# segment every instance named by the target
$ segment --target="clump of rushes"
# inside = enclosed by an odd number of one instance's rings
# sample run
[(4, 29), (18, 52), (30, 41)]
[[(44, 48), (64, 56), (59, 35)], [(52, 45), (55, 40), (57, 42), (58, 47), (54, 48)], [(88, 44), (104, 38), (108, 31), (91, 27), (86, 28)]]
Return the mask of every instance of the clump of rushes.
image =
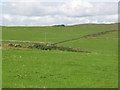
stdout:
[(78, 49), (78, 48), (64, 47), (59, 47), (54, 45), (48, 44), (34, 44), (28, 47), (29, 48), (36, 48), (42, 50), (59, 50), (63, 51), (76, 52), (88, 52), (90, 51), (82, 50)]

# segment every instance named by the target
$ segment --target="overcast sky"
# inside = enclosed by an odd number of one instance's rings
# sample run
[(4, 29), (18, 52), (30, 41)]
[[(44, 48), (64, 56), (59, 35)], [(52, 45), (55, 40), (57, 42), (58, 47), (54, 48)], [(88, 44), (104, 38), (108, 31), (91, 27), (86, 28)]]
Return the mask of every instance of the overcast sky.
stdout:
[[(75, 24), (94, 23), (104, 23), (108, 24), (110, 23), (114, 23), (118, 21), (118, 1), (120, 0), (48, 0), (50, 1), (46, 0), (11, 0), (11, 3), (10, 0), (3, 0), (0, 4), (0, 5), (2, 8), (2, 12), (1, 12), (0, 12), (0, 16), (2, 20), (2, 22), (0, 22), (0, 25), (29, 25), (33, 26), (36, 25), (38, 26), (60, 24), (71, 25)], [(1, 9), (0, 7), (0, 11), (1, 11)]]

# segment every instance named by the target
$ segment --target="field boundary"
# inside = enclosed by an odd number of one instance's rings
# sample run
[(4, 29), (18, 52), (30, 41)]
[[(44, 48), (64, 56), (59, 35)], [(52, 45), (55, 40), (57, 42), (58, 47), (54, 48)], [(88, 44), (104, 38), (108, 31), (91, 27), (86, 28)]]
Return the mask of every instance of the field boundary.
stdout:
[(67, 42), (70, 41), (77, 40), (81, 38), (91, 38), (104, 39), (120, 39), (120, 38), (104, 37), (97, 37), (95, 36), (106, 34), (110, 33), (108, 32), (120, 31), (120, 30), (110, 30), (108, 31), (100, 32), (91, 34), (83, 35), (79, 37), (66, 40), (60, 41), (55, 43), (45, 42), (31, 41), (26, 41), (12, 40), (0, 40), (0, 41), (11, 42), (18, 42), (31, 43), (40, 43), (43, 44), (41, 43), (45, 44), (49, 44), (54, 45)]
[(46, 43), (46, 44), (50, 42), (42, 42), (30, 41), (25, 41), (13, 40), (0, 40), (1, 41), (14, 42), (19, 42), (32, 43)]
[(119, 39), (120, 39), (120, 38), (116, 38), (108, 37), (86, 37), (88, 38), (92, 39), (90, 38), (102, 39), (117, 39), (115, 40)]
[[(77, 40), (81, 38), (93, 37), (97, 38), (96, 36), (106, 34), (110, 32), (119, 31), (120, 31), (120, 30), (111, 30), (107, 31), (99, 32), (91, 34), (83, 35), (79, 37), (70, 39), (57, 42), (52, 44), (53, 45), (54, 45), (67, 42), (70, 41)], [(98, 37), (98, 39), (99, 38), (101, 37)]]

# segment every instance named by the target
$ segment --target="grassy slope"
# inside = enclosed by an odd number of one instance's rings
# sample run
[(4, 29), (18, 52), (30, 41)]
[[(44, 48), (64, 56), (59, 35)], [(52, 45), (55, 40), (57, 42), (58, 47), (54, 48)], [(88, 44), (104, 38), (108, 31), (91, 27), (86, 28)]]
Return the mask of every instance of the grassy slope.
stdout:
[(79, 88), (102, 88), (113, 87), (117, 87), (117, 55), (104, 54), (94, 53), (79, 53), (51, 51), (28, 50), (19, 50), (10, 49), (3, 51), (3, 87), (8, 87), (6, 88), (15, 87), (26, 87), (26, 88), (30, 87), (34, 87), (39, 88), (37, 87), (60, 88)]
[(90, 34), (103, 31), (110, 30), (115, 30), (118, 28), (116, 27), (107, 27), (99, 26), (101, 27), (96, 26), (92, 27), (94, 26), (86, 26), (88, 27), (83, 26), (77, 27), (79, 26), (74, 27), (73, 26), (69, 27), (25, 27), (27, 28), (23, 27), (18, 27), (20, 28), (14, 27), (3, 27), (3, 39), (6, 40), (23, 40), (30, 41), (28, 40), (33, 41), (45, 41), (45, 32), (46, 34), (46, 39), (47, 37), (46, 41), (49, 42), (57, 42), (59, 41), (68, 39), (78, 37), (82, 35)]
[[(9, 88), (14, 87), (35, 87), (62, 88), (104, 88), (117, 87), (117, 79), (118, 81), (117, 74), (118, 76), (117, 69), (118, 69), (117, 62), (118, 57), (117, 53), (118, 46), (118, 42), (117, 40), (95, 39), (80, 39), (80, 40), (68, 42), (61, 44), (57, 45), (60, 46), (66, 46), (75, 47), (88, 50), (92, 52), (90, 53), (76, 53), (72, 52), (50, 51), (42, 51), (35, 49), (24, 49), (6, 48), (8, 47), (3, 48), (3, 87)], [(44, 41), (44, 34), (42, 37), (42, 33), (46, 31), (52, 35), (49, 35), (49, 40), (50, 42), (54, 42), (75, 37), (77, 36), (100, 31), (111, 30), (115, 29), (115, 27), (95, 27), (91, 26), (93, 27), (50, 27), (39, 28), (41, 30), (37, 30), (38, 28), (28, 28), (32, 30), (21, 30), (21, 28), (18, 28), (14, 30), (8, 30), (9, 28), (5, 30), (3, 30), (3, 39), (9, 39), (39, 41)], [(15, 36), (10, 36), (13, 35)]]

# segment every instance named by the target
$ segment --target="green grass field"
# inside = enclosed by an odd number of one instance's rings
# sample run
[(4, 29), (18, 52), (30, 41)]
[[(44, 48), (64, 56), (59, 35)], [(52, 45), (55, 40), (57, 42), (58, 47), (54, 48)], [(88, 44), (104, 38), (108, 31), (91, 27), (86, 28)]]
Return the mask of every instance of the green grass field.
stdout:
[[(3, 80), (2, 87), (5, 88), (117, 88), (118, 86), (118, 41), (116, 38), (115, 40), (111, 39), (97, 39), (87, 38), (84, 38), (77, 40), (59, 44), (56, 46), (61, 46), (77, 48), (90, 51), (90, 53), (82, 52), (73, 52), (54, 50), (46, 50), (48, 51), (43, 50), (24, 48), (18, 48), (8, 47), (7, 44), (13, 42), (3, 42), (3, 47), (2, 51), (3, 55), (2, 65), (3, 71)], [(79, 26), (57, 27), (3, 27), (3, 40), (20, 40), (29, 41), (56, 42), (73, 38), (78, 37), (82, 35), (90, 34), (103, 31), (112, 30), (118, 30), (116, 25), (79, 25)], [(118, 32), (113, 32), (108, 34), (97, 36), (100, 37), (116, 37), (117, 39)], [(29, 45), (33, 44), (31, 43), (20, 43), (14, 42), (14, 44)]]

